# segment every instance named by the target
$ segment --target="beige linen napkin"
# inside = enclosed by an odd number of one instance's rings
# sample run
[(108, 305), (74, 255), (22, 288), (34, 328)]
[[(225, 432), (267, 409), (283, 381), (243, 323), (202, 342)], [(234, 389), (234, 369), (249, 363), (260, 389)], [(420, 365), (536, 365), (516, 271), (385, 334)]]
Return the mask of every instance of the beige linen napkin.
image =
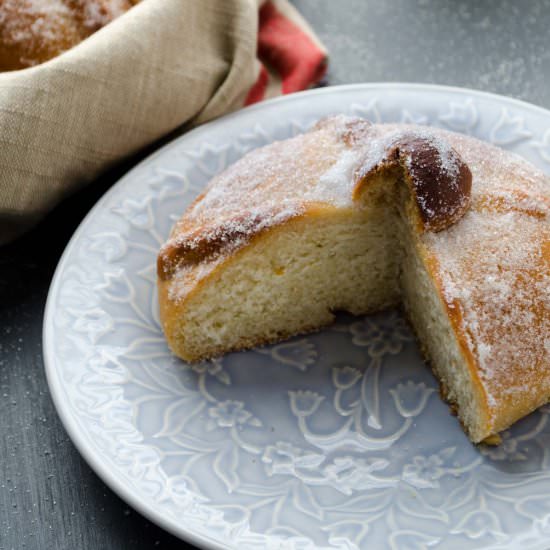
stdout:
[[(265, 96), (267, 77), (258, 57), (258, 28), (260, 3), (256, 0), (143, 0), (142, 2), (71, 50), (41, 65), (18, 71), (0, 73), (0, 244), (9, 241), (34, 224), (63, 197), (96, 178), (112, 164), (137, 151), (185, 123), (195, 125), (226, 113)], [(304, 32), (304, 40), (321, 48), (305, 23), (285, 0), (270, 1), (266, 26), (268, 40), (278, 33)], [(292, 62), (281, 68), (281, 79), (296, 82), (287, 74), (293, 70)], [(322, 73), (324, 67), (316, 68), (315, 79)], [(282, 45), (284, 50), (288, 36), (283, 36)], [(273, 59), (280, 57), (275, 51)]]

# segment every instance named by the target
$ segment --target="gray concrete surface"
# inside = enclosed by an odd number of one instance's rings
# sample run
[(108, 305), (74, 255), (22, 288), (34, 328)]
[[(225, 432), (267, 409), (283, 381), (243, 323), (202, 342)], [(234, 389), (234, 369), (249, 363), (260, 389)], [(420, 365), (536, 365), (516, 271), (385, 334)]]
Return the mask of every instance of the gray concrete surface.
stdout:
[(549, 45), (550, 1), (479, 0), (293, 0), (294, 4), (312, 25), (329, 50), (331, 58), (328, 80), (330, 84), (390, 81), (434, 83), (473, 88), (515, 97), (546, 107), (550, 107), (548, 88), (550, 76), (550, 49)]

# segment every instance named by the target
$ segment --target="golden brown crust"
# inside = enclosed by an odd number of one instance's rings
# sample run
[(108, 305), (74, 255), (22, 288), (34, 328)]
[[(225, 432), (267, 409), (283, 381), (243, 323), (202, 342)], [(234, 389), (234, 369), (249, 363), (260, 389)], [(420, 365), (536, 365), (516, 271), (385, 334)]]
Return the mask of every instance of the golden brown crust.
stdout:
[(228, 254), (249, 243), (252, 237), (261, 234), (274, 225), (269, 220), (276, 220), (277, 224), (282, 223), (299, 212), (288, 212), (282, 208), (274, 206), (252, 213), (247, 213), (214, 223), (209, 226), (203, 226), (193, 231), (179, 233), (176, 237), (171, 239), (161, 248), (157, 260), (157, 272), (160, 279), (167, 280), (179, 269), (205, 262), (211, 261), (223, 254)]

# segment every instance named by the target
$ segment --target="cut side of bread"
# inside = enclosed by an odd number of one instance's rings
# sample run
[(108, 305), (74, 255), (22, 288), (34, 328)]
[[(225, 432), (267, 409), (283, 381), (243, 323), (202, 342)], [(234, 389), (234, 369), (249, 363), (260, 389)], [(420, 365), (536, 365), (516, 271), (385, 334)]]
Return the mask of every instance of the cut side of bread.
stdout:
[(461, 345), (460, 323), (453, 323), (440, 286), (434, 276), (436, 272), (429, 260), (423, 247), (409, 244), (403, 260), (400, 276), (401, 296), (405, 311), (411, 323), (423, 353), (440, 383), (441, 393), (457, 412), (460, 420), (472, 440), (476, 442), (484, 440), (492, 431), (489, 417), (486, 396), (475, 369), (467, 347)]
[(321, 206), (311, 208), (304, 214), (255, 238), (247, 247), (238, 251), (230, 260), (195, 287), (180, 311), (175, 312), (174, 323), (170, 324), (164, 311), (163, 318), (175, 330), (169, 337), (176, 354), (190, 361), (281, 339), (292, 335), (317, 329), (332, 322), (334, 310), (345, 310), (359, 315), (399, 304), (397, 276), (400, 265), (401, 250), (397, 246), (392, 224), (394, 216), (383, 210), (338, 209)]

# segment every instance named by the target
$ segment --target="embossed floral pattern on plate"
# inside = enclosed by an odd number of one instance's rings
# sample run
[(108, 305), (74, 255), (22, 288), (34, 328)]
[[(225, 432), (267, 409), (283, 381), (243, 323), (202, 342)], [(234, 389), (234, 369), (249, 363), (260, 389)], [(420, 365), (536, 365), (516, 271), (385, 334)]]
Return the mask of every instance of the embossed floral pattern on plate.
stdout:
[(167, 350), (159, 323), (155, 285), (155, 257), (173, 222), (215, 174), (253, 148), (298, 133), (324, 115), (339, 112), (360, 115), (381, 122), (398, 121), (431, 124), (474, 135), (520, 153), (548, 171), (550, 164), (550, 113), (519, 102), (466, 90), (394, 84), (341, 87), (297, 95), (248, 109), (205, 126), (177, 140), (135, 168), (102, 199), (76, 233), (60, 263), (48, 300), (44, 334), (46, 366), (54, 401), (72, 439), (99, 474), (137, 509), (174, 533), (207, 548), (310, 549), (411, 548), (547, 548), (550, 544), (550, 408), (544, 407), (505, 433), (500, 448), (473, 448), (437, 394), (437, 384), (423, 362), (407, 324), (396, 311), (364, 318), (340, 315), (333, 326), (319, 333), (192, 366), (175, 359)]

